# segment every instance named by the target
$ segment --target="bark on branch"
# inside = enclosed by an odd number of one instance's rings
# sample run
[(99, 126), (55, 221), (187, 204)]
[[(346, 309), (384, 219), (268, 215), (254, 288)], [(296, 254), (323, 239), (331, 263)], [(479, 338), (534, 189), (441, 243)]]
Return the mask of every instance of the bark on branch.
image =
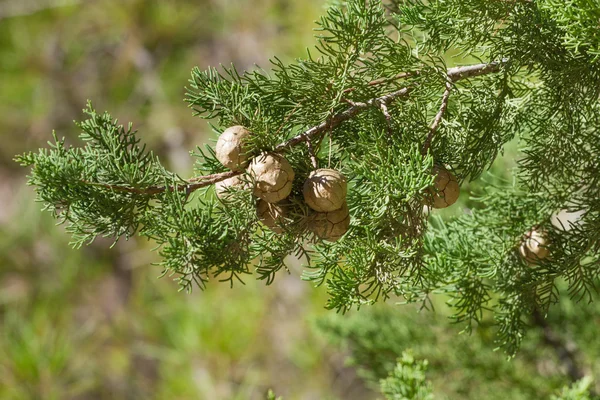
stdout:
[(442, 97), (442, 103), (440, 108), (431, 126), (430, 131), (427, 137), (422, 150), (422, 154), (426, 155), (428, 151), (431, 144), (433, 138), (440, 124), (447, 109), (452, 88), (452, 84), (449, 79), (446, 83), (446, 88)]

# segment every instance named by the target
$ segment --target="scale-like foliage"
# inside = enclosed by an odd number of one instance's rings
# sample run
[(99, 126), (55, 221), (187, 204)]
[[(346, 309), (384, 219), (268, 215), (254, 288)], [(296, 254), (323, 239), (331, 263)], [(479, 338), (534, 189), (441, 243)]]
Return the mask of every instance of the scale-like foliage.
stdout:
[[(598, 60), (598, 6), (595, 1), (571, 0), (569, 8), (559, 1), (501, 0), (450, 0), (444, 1), (396, 0), (384, 5), (375, 0), (351, 0), (334, 4), (318, 24), (316, 48), (289, 66), (275, 57), (269, 70), (238, 71), (235, 67), (192, 71), (185, 100), (198, 116), (215, 121), (218, 132), (232, 125), (243, 125), (252, 132), (246, 151), (252, 158), (264, 152), (280, 152), (291, 164), (296, 176), (289, 199), (289, 220), (280, 236), (260, 224), (250, 190), (233, 190), (225, 201), (215, 199), (210, 185), (240, 173), (225, 170), (210, 147), (194, 151), (196, 178), (185, 180), (165, 170), (153, 154), (147, 152), (134, 132), (88, 106), (89, 119), (81, 124), (83, 147), (68, 147), (58, 138), (49, 149), (17, 157), (21, 164), (31, 167), (30, 184), (35, 186), (41, 203), (72, 231), (75, 245), (90, 242), (97, 235), (126, 238), (137, 233), (156, 241), (166, 274), (176, 274), (183, 288), (202, 287), (212, 278), (231, 282), (253, 272), (270, 284), (292, 254), (307, 262), (306, 279), (329, 287), (329, 308), (342, 310), (394, 296), (427, 306), (431, 294), (446, 293), (456, 311), (454, 319), (469, 328), (491, 309), (499, 324), (499, 342), (512, 354), (518, 347), (531, 311), (547, 309), (556, 299), (555, 280), (566, 279), (572, 295), (585, 299), (598, 281), (600, 241), (600, 64)], [(523, 153), (512, 184), (490, 186), (472, 202), (478, 207), (451, 221), (429, 221), (434, 165), (454, 172), (460, 183), (479, 178), (514, 137), (523, 141)], [(322, 241), (308, 230), (312, 213), (302, 200), (302, 183), (316, 167), (337, 168), (349, 178), (350, 230), (337, 242)], [(547, 233), (552, 257), (529, 266), (517, 252), (526, 232), (535, 227)], [(559, 225), (554, 216), (561, 210), (581, 213), (579, 220)], [(244, 174), (241, 179), (252, 185), (251, 178)]]

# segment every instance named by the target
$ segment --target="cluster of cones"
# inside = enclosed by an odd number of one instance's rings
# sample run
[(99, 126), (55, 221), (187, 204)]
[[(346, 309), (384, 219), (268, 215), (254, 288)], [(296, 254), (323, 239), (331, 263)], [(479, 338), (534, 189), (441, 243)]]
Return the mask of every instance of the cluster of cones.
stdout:
[[(233, 126), (224, 131), (219, 137), (216, 148), (216, 156), (224, 166), (234, 171), (241, 171), (245, 169), (247, 176), (235, 176), (216, 184), (216, 194), (222, 200), (227, 200), (233, 187), (244, 190), (252, 190), (253, 195), (257, 198), (256, 207), (258, 217), (264, 226), (277, 233), (284, 233), (293, 223), (289, 217), (292, 204), (289, 200), (295, 173), (289, 162), (281, 155), (274, 153), (265, 153), (251, 159), (244, 148), (244, 141), (252, 134), (243, 126)], [(331, 169), (317, 169), (310, 173), (303, 186), (303, 200), (312, 211), (305, 221), (306, 228), (323, 240), (337, 241), (346, 233), (350, 225), (349, 209), (346, 201), (347, 189), (347, 179), (338, 171)]]
[[(290, 220), (290, 210), (292, 203), (289, 198), (292, 189), (295, 173), (289, 162), (281, 154), (265, 153), (251, 159), (244, 145), (252, 133), (243, 126), (232, 126), (221, 133), (216, 146), (216, 157), (226, 167), (234, 171), (245, 171), (245, 175), (240, 174), (216, 184), (216, 194), (222, 200), (227, 200), (231, 193), (231, 188), (250, 190), (257, 199), (256, 208), (258, 217), (264, 226), (277, 233), (282, 234), (295, 222)], [(311, 212), (307, 219), (305, 227), (323, 240), (336, 241), (346, 233), (350, 225), (349, 209), (346, 201), (347, 189), (347, 178), (341, 173), (333, 169), (316, 169), (310, 173), (303, 186), (303, 201), (310, 208)], [(428, 192), (427, 203), (434, 208), (445, 208), (455, 203), (460, 195), (460, 187), (457, 178), (443, 166), (437, 165), (434, 169), (435, 180)]]

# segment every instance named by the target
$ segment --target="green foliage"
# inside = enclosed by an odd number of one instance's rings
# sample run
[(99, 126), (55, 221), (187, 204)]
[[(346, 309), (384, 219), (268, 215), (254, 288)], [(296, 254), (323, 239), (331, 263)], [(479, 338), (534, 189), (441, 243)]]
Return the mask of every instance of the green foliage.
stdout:
[(435, 258), (427, 264), (435, 266), (444, 277), (445, 286), (440, 286), (438, 290), (451, 296), (448, 304), (456, 310), (453, 319), (460, 323), (466, 323), (465, 327), (470, 333), (473, 323), (481, 321), (485, 310), (494, 310), (500, 326), (500, 340), (512, 353), (517, 349), (527, 324), (523, 317), (530, 314), (535, 306), (545, 309), (557, 298), (553, 284), (555, 276), (550, 274), (544, 261), (537, 269), (526, 265), (518, 254), (518, 248), (524, 232), (552, 213), (552, 208), (544, 210), (544, 199), (522, 192), (511, 186), (499, 187), (488, 187), (487, 194), (477, 199), (487, 207), (464, 215), (449, 223), (437, 219), (437, 229), (429, 234), (427, 245), (430, 257)]
[(597, 1), (591, 0), (572, 0), (568, 1), (544, 0), (539, 2), (539, 6), (540, 10), (549, 14), (549, 17), (555, 20), (563, 33), (563, 42), (566, 48), (570, 49), (574, 55), (582, 54), (592, 56), (592, 61), (597, 61), (600, 54), (600, 34), (598, 30), (598, 22), (600, 18), (600, 5)]
[(592, 380), (590, 377), (585, 377), (579, 381), (574, 383), (569, 387), (565, 387), (558, 396), (554, 395), (551, 398), (551, 400), (591, 400), (594, 398), (590, 395), (590, 391)]
[(0, 353), (4, 360), (11, 360), (10, 368), (6, 368), (6, 376), (2, 379), (3, 387), (0, 392), (4, 398), (35, 398), (37, 393), (36, 383), (47, 380), (49, 384), (46, 388), (45, 395), (49, 398), (58, 398), (64, 396), (74, 397), (93, 386), (93, 376), (90, 368), (81, 368), (85, 365), (79, 360), (74, 363), (76, 348), (84, 348), (91, 332), (83, 330), (75, 337), (68, 337), (65, 331), (51, 329), (58, 325), (65, 326), (67, 322), (65, 318), (57, 315), (49, 315), (41, 306), (31, 312), (31, 320), (26, 320), (16, 310), (12, 310), (2, 318), (3, 341), (0, 347)]
[[(229, 201), (216, 200), (208, 186), (225, 176), (212, 148), (195, 152), (197, 177), (187, 181), (164, 169), (131, 130), (118, 126), (108, 114), (99, 115), (88, 109), (91, 119), (79, 125), (86, 147), (72, 148), (57, 140), (50, 149), (17, 157), (20, 164), (32, 167), (29, 184), (36, 186), (39, 198), (60, 222), (68, 222), (76, 246), (86, 243), (98, 235), (130, 238), (135, 232), (156, 242), (165, 274), (175, 274), (182, 288), (203, 287), (210, 278), (232, 283), (256, 269), (258, 278), (270, 283), (278, 271), (287, 269), (286, 258), (290, 254), (307, 261), (305, 279), (327, 287), (330, 297), (327, 307), (341, 312), (393, 296), (428, 307), (434, 295), (447, 294), (455, 319), (470, 331), (491, 310), (499, 326), (498, 344), (513, 356), (525, 335), (527, 316), (536, 310), (546, 311), (557, 299), (556, 281), (566, 279), (571, 297), (589, 300), (600, 275), (600, 166), (598, 162), (600, 122), (600, 64), (597, 60), (597, 7), (594, 2), (572, 1), (574, 8), (566, 13), (558, 2), (455, 0), (440, 2), (395, 0), (388, 11), (379, 1), (351, 0), (333, 4), (318, 24), (316, 49), (289, 65), (275, 57), (269, 70), (239, 71), (235, 66), (205, 71), (194, 67), (185, 99), (196, 115), (216, 122), (215, 133), (233, 124), (245, 125), (253, 134), (247, 150), (252, 157), (268, 151), (284, 153), (297, 174), (290, 199), (292, 226), (279, 236), (262, 228), (255, 213), (255, 200), (248, 191), (238, 190)], [(483, 193), (475, 193), (474, 207), (450, 222), (430, 218), (427, 204), (434, 165), (445, 165), (462, 183), (479, 178), (514, 137), (524, 145), (513, 184), (488, 185)], [(306, 141), (314, 147), (316, 164), (339, 169), (349, 178), (350, 229), (338, 243), (323, 242), (305, 229), (311, 212), (302, 201), (302, 182), (314, 167)], [(529, 266), (517, 254), (525, 233), (534, 227), (547, 231), (552, 257)], [(565, 226), (550, 222), (559, 210), (582, 212), (579, 220)], [(461, 54), (456, 63), (484, 60), (485, 64), (450, 70), (444, 58), (450, 52)]]
[[(62, 223), (68, 222), (68, 231), (73, 235), (73, 246), (78, 247), (94, 240), (96, 236), (129, 238), (136, 233), (143, 218), (150, 211), (152, 196), (135, 193), (142, 188), (155, 187), (161, 182), (173, 180), (177, 181), (175, 177), (166, 172), (154, 155), (142, 146), (131, 125), (126, 129), (107, 113), (98, 115), (90, 103), (84, 112), (91, 118), (77, 125), (82, 131), (80, 138), (87, 145), (82, 148), (66, 147), (64, 139), (59, 140), (55, 135), (55, 141), (48, 150), (42, 149), (37, 153), (28, 153), (15, 158), (22, 166), (32, 166), (32, 176), (29, 184), (37, 186), (38, 201), (43, 202), (47, 210)], [(132, 189), (126, 192), (123, 187)]]
[[(401, 308), (385, 305), (379, 305), (343, 316), (337, 315), (328, 315), (317, 320), (317, 327), (332, 343), (346, 352), (348, 364), (357, 368), (359, 376), (375, 387), (396, 368), (396, 361), (409, 349), (415, 360), (428, 360), (427, 380), (431, 382), (434, 398), (449, 399), (461, 398), (470, 399), (546, 399), (559, 392), (571, 381), (556, 350), (545, 342), (542, 329), (531, 320), (527, 320), (530, 332), (523, 340), (518, 356), (508, 361), (502, 352), (494, 352), (496, 330), (491, 312), (484, 314), (484, 318), (470, 334), (459, 334), (459, 327), (448, 323), (449, 313), (441, 306), (443, 302), (437, 301), (436, 312), (419, 311), (413, 306)], [(597, 302), (587, 305), (581, 305), (564, 296), (559, 304), (551, 310), (548, 325), (558, 338), (573, 340), (567, 346), (572, 349), (579, 349), (576, 362), (585, 373), (592, 377), (598, 374), (597, 359), (600, 354), (600, 348), (594, 344), (596, 327), (588, 322), (598, 318), (599, 306)]]
[(269, 390), (267, 394), (267, 400), (283, 400), (283, 398), (281, 397), (276, 397), (273, 391), (271, 390)]
[[(420, 361), (415, 359), (410, 352), (404, 352), (398, 360), (395, 368), (390, 373), (388, 377), (380, 380), (380, 392), (384, 395), (386, 400), (433, 400), (433, 396), (430, 383), (426, 381), (425, 374), (428, 365), (427, 361)], [(273, 391), (269, 390), (267, 394), (267, 400), (283, 400), (283, 397), (276, 397)]]
[[(301, 281), (292, 287), (304, 286), (301, 310), (293, 305), (284, 307), (285, 322), (274, 313), (290, 301), (287, 291), (280, 295), (279, 288), (288, 288), (291, 278), (283, 277), (271, 288), (252, 281), (231, 291), (227, 285), (214, 284), (206, 291), (183, 296), (170, 279), (155, 279), (161, 270), (149, 265), (161, 259), (150, 250), (155, 244), (135, 237), (109, 248), (114, 240), (98, 238), (91, 245), (72, 251), (64, 227), (57, 227), (50, 213), (40, 213), (33, 189), (24, 185), (28, 170), (11, 161), (15, 154), (46, 146), (54, 128), (68, 145), (80, 146), (77, 136), (81, 131), (72, 121), (90, 117), (81, 113), (87, 97), (93, 97), (95, 109), (107, 109), (122, 122), (133, 118), (140, 139), (159, 157), (162, 164), (186, 175), (192, 172), (187, 150), (208, 138), (210, 127), (194, 118), (181, 103), (183, 84), (193, 63), (213, 63), (216, 56), (249, 65), (275, 50), (285, 61), (312, 40), (310, 23), (322, 10), (321, 1), (237, 0), (222, 2), (176, 0), (165, 2), (101, 0), (97, 1), (0, 2), (0, 32), (0, 166), (2, 207), (0, 213), (0, 399), (92, 399), (263, 399), (266, 388), (276, 386), (281, 393), (333, 399), (340, 386), (330, 370), (326, 352), (318, 344), (307, 349), (302, 343), (318, 341), (301, 321), (308, 316), (323, 313), (324, 290), (309, 290)], [(155, 62), (149, 69), (137, 70), (138, 44), (146, 48)], [(250, 36), (251, 46), (238, 46), (240, 35)], [(293, 335), (278, 336), (289, 325), (294, 326)], [(155, 73), (159, 79), (148, 86), (148, 75)], [(24, 11), (23, 15), (10, 16), (11, 10)], [(271, 335), (282, 347), (273, 348)], [(35, 7), (53, 7), (37, 11)]]
[(409, 352), (404, 352), (398, 362), (394, 369), (387, 378), (380, 380), (381, 391), (387, 400), (431, 400), (434, 398), (431, 390), (430, 384), (426, 381), (425, 374), (428, 365), (427, 361), (417, 361)]

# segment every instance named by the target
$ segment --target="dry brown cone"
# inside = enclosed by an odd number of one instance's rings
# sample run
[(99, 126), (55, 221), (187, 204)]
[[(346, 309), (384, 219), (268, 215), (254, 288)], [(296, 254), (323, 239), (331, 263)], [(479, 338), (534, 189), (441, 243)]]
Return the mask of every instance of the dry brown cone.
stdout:
[(268, 153), (254, 158), (248, 168), (248, 172), (252, 178), (254, 183), (254, 187), (253, 192), (255, 196), (270, 203), (276, 203), (288, 197), (292, 189), (292, 184), (295, 174), (289, 162), (283, 157), (277, 154), (272, 153)]
[(318, 169), (311, 172), (303, 187), (303, 191), (304, 199), (307, 205), (314, 210), (320, 212), (328, 212), (340, 209), (346, 200), (347, 188), (347, 180), (340, 172), (332, 169)]
[(434, 208), (440, 209), (445, 208), (453, 204), (458, 200), (460, 193), (460, 187), (457, 179), (452, 173), (442, 166), (435, 166), (433, 173), (436, 175), (433, 187), (429, 190), (431, 197), (430, 205)]
[(316, 212), (312, 214), (308, 222), (307, 228), (321, 239), (334, 242), (340, 239), (347, 231), (350, 225), (350, 219), (349, 210), (346, 202), (345, 201), (340, 209), (329, 212)]
[(219, 136), (215, 150), (217, 159), (226, 167), (234, 171), (238, 171), (243, 169), (249, 157), (245, 149), (244, 143), (251, 134), (247, 129), (242, 126), (233, 126), (228, 128)]

